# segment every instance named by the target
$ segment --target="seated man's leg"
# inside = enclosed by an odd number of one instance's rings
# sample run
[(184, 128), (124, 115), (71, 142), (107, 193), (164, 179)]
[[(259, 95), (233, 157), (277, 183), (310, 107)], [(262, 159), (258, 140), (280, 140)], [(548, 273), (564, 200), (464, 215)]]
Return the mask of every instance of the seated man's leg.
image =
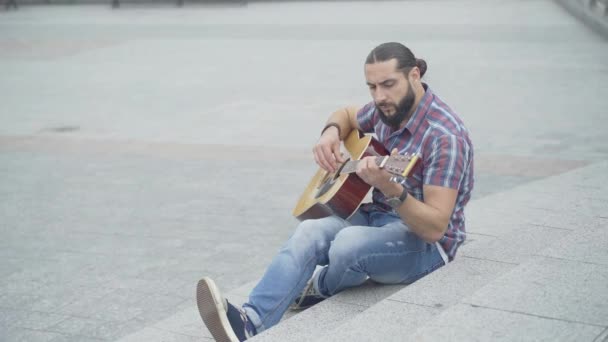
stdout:
[(295, 232), (272, 261), (262, 278), (250, 295), (249, 302), (243, 305), (244, 310), (256, 327), (258, 333), (278, 323), (289, 306), (300, 293), (312, 275), (317, 265), (326, 265), (328, 261), (328, 252), (331, 242), (340, 230), (350, 225), (348, 221), (335, 217), (329, 217), (317, 220), (307, 220), (300, 223)]
[(329, 252), (329, 265), (318, 274), (317, 285), (321, 294), (326, 295), (333, 295), (346, 288), (362, 284), (368, 277), (377, 282), (390, 284), (411, 283), (445, 264), (435, 244), (429, 244), (407, 229), (404, 223), (398, 219), (393, 219), (392, 221), (379, 227), (365, 226), (351, 226), (340, 231), (333, 242)]

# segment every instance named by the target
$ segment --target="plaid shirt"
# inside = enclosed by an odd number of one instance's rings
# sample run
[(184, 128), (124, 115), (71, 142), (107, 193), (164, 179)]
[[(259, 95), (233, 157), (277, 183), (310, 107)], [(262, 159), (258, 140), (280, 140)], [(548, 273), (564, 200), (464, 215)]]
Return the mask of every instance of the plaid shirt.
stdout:
[[(390, 151), (394, 148), (398, 149), (401, 154), (410, 153), (420, 153), (422, 161), (422, 167), (417, 169), (405, 182), (410, 194), (419, 200), (424, 202), (423, 188), (425, 184), (457, 189), (458, 193), (454, 209), (446, 233), (439, 242), (448, 256), (450, 262), (454, 258), (458, 247), (463, 243), (466, 237), (464, 208), (469, 200), (474, 183), (473, 158), (473, 147), (468, 135), (468, 132), (460, 118), (427, 87), (424, 83), (425, 93), (414, 113), (405, 126), (401, 129), (395, 130), (381, 121), (374, 103), (366, 104), (357, 114), (357, 119), (361, 129), (367, 133), (375, 133), (379, 141)], [(378, 210), (388, 212), (392, 211), (391, 207), (386, 203), (384, 195), (378, 190), (374, 188), (373, 195), (373, 203), (363, 205), (362, 209), (366, 211)]]

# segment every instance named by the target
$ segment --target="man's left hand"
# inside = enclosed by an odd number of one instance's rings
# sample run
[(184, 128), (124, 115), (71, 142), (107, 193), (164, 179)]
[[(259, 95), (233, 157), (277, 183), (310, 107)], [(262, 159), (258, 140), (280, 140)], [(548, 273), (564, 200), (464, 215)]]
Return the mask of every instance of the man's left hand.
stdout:
[[(365, 157), (358, 163), (356, 172), (359, 177), (368, 184), (378, 189), (386, 195), (394, 195), (394, 191), (400, 192), (403, 188), (390, 180), (392, 176), (389, 172), (380, 168), (376, 163), (376, 157), (370, 157)], [(395, 156), (399, 154), (398, 150), (395, 147), (391, 152), (391, 156)]]
[(376, 163), (376, 157), (369, 156), (371, 157), (365, 157), (358, 162), (357, 167), (356, 174), (364, 181), (368, 184), (382, 191), (382, 190), (388, 188), (391, 184), (395, 184), (390, 181), (391, 174), (384, 170), (379, 167)]

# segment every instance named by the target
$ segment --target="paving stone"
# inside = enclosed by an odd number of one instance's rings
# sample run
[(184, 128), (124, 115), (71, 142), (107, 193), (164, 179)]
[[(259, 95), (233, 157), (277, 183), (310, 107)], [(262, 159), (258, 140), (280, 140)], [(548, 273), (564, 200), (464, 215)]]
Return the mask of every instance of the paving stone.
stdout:
[(269, 329), (254, 337), (251, 341), (283, 341), (287, 340), (294, 341), (302, 341), (315, 340), (324, 336), (326, 332), (339, 326), (364, 310), (367, 307), (344, 303), (336, 301), (331, 301), (331, 306), (327, 300), (314, 306), (291, 318), (284, 321), (280, 324)]
[(99, 338), (103, 340), (110, 341), (114, 341), (118, 339), (140, 330), (142, 326), (146, 326), (152, 323), (137, 317), (134, 318), (118, 322), (106, 322), (94, 328), (92, 332), (86, 335), (96, 338)]
[[(39, 292), (34, 292), (32, 293), (12, 293), (8, 294), (0, 295), (0, 307), (10, 310), (20, 310), (24, 309), (29, 310), (33, 310), (37, 304), (44, 298), (37, 293)], [(33, 311), (52, 312), (52, 310), (35, 310)]]
[(520, 266), (477, 291), (472, 297), (465, 299), (467, 303), (479, 306), (509, 311), (525, 313), (556, 319), (605, 326), (608, 322), (608, 317), (604, 314), (608, 309), (608, 292), (605, 287), (608, 282), (608, 270), (607, 266), (565, 260), (540, 257), (534, 257), (528, 262)]
[(493, 203), (488, 201), (498, 201), (496, 203), (500, 203), (506, 201), (506, 199), (497, 199), (483, 198), (483, 203), (475, 204), (468, 210), (465, 213), (467, 220), (467, 229), (471, 232), (479, 233), (498, 236), (515, 229), (527, 226), (544, 226), (568, 230), (583, 230), (589, 227), (594, 227), (601, 223), (600, 215), (591, 213), (585, 214), (574, 201), (568, 210), (560, 210), (553, 207), (553, 205), (558, 199), (552, 200), (552, 202), (543, 202), (542, 206), (532, 207), (524, 204), (507, 208), (501, 206), (482, 204), (485, 203)]
[(602, 331), (603, 327), (518, 313), (472, 306), (464, 304), (459, 304), (445, 311), (409, 336), (408, 339), (419, 341), (453, 340), (458, 341), (464, 340), (469, 341), (578, 341), (591, 341)]
[(22, 310), (19, 310), (7, 308), (3, 308), (0, 312), (0, 327), (7, 328), (13, 326), (14, 326), (14, 322), (19, 319), (19, 315), (21, 314)]
[(421, 305), (435, 308), (443, 310), (446, 308), (459, 303), (462, 299), (470, 296), (491, 281), (507, 273), (515, 267), (515, 265), (492, 261), (475, 259), (459, 256), (452, 262), (428, 275), (389, 297), (389, 299), (410, 304)]
[(603, 332), (598, 335), (594, 340), (594, 342), (604, 342), (608, 341), (608, 328), (606, 328)]
[(183, 342), (206, 341), (213, 341), (213, 339), (204, 337), (195, 337), (181, 334), (173, 332), (166, 331), (152, 327), (146, 327), (140, 331), (136, 334), (127, 336), (119, 340), (121, 342), (128, 342), (151, 341), (176, 342)]
[(17, 294), (30, 293), (36, 291), (44, 285), (38, 281), (34, 280), (31, 274), (19, 272), (19, 274), (14, 273), (3, 279), (2, 283), (0, 283), (0, 290), (4, 293), (13, 294)]
[(508, 190), (514, 187), (519, 186), (538, 179), (538, 177), (528, 177), (505, 175), (496, 175), (479, 170), (478, 165), (475, 165), (476, 174), (475, 179), (476, 184), (492, 184), (492, 186), (475, 188), (472, 195), (471, 200), (477, 200), (491, 195), (497, 193)]
[(69, 316), (57, 314), (32, 311), (20, 309), (14, 309), (2, 308), (2, 313), (0, 316), (0, 326), (21, 328), (27, 330), (46, 330), (50, 327), (68, 318)]
[(66, 336), (71, 336), (78, 340), (78, 338), (96, 340), (112, 341), (141, 329), (140, 327), (153, 323), (137, 317), (122, 321), (107, 321), (96, 319), (92, 319), (77, 317), (73, 317), (56, 325), (49, 327), (48, 331), (59, 333)]
[(39, 289), (35, 294), (35, 300), (28, 306), (32, 310), (36, 310), (46, 312), (53, 312), (70, 314), (71, 313), (77, 313), (76, 309), (80, 303), (86, 302), (85, 297), (90, 302), (94, 302), (113, 292), (115, 289), (101, 287), (83, 286), (79, 284), (72, 286), (68, 283), (63, 285), (59, 284), (50, 285)]
[(103, 341), (105, 340), (85, 336), (73, 335), (59, 335), (48, 341), (51, 342), (96, 342)]
[(56, 324), (69, 318), (69, 316), (57, 314), (49, 313), (44, 313), (32, 311), (20, 311), (18, 318), (13, 321), (13, 325), (17, 327), (22, 328), (33, 330), (48, 330), (48, 328)]
[(104, 321), (114, 321), (119, 322), (131, 319), (142, 314), (144, 310), (136, 304), (145, 298), (146, 294), (128, 290), (117, 289), (109, 293), (97, 296), (89, 294), (81, 300), (77, 300), (61, 308), (58, 312), (71, 315), (96, 319)]
[(513, 229), (498, 237), (479, 235), (469, 235), (467, 244), (458, 252), (462, 256), (508, 263), (517, 264), (524, 262), (532, 256), (539, 253), (548, 246), (568, 236), (571, 236), (576, 233), (568, 230), (558, 229), (539, 226), (526, 226)]
[(608, 246), (608, 220), (604, 225), (586, 230), (570, 234), (537, 253), (539, 255), (551, 257), (559, 259), (560, 258), (576, 261), (593, 263), (608, 266), (608, 249), (605, 247)]
[(345, 303), (368, 307), (379, 302), (405, 287), (405, 285), (387, 285), (374, 283), (373, 281), (369, 281), (358, 287), (347, 289), (335, 296), (334, 300)]
[(192, 303), (194, 300), (193, 296), (187, 299), (179, 297), (163, 295), (152, 295), (145, 297), (145, 299), (137, 304), (143, 311), (143, 313), (137, 317), (143, 320), (155, 322), (168, 316), (176, 312), (176, 310), (182, 303)]
[(0, 336), (4, 341), (19, 342), (46, 342), (50, 341), (55, 338), (61, 336), (60, 334), (43, 331), (27, 329), (23, 328), (16, 327), (12, 327), (0, 332)]
[(21, 268), (18, 261), (13, 259), (4, 258), (2, 264), (0, 264), (0, 278), (4, 278), (7, 277), (13, 273), (17, 272), (22, 269)]
[[(430, 320), (442, 311), (436, 308), (393, 301), (389, 299), (378, 303), (360, 314), (355, 316), (347, 322), (327, 332), (320, 337), (319, 341), (404, 341), (416, 329)], [(304, 332), (301, 336), (307, 336)]]
[[(149, 326), (150, 327), (164, 332), (153, 337), (150, 335), (152, 331), (145, 329), (133, 333), (126, 336), (120, 340), (121, 342), (135, 340), (158, 341), (164, 341), (164, 336), (171, 333), (177, 335), (170, 338), (181, 338), (181, 335), (186, 335), (195, 338), (203, 339), (212, 338), (210, 333), (205, 326), (200, 317), (193, 297), (190, 301), (184, 302), (180, 310), (161, 320)], [(224, 294), (226, 298), (235, 305), (240, 306), (247, 300), (247, 294), (254, 283), (249, 283), (233, 291)]]
[(64, 335), (73, 336), (87, 336), (91, 338), (92, 333), (100, 326), (108, 322), (106, 321), (97, 319), (78, 317), (70, 317), (52, 326), (48, 327), (48, 331), (56, 332)]
[(135, 277), (122, 277), (120, 278), (115, 278), (101, 284), (102, 287), (110, 289), (130, 289), (138, 292), (157, 295), (167, 295), (179, 297), (184, 299), (188, 298), (192, 298), (192, 291), (184, 292), (182, 289), (187, 286), (192, 287), (192, 283), (191, 282), (178, 279), (143, 279)]
[[(182, 334), (198, 338), (210, 338), (212, 337), (202, 321), (196, 305), (194, 305), (156, 323), (151, 327), (178, 334)], [(150, 341), (158, 341), (158, 339), (147, 339)]]

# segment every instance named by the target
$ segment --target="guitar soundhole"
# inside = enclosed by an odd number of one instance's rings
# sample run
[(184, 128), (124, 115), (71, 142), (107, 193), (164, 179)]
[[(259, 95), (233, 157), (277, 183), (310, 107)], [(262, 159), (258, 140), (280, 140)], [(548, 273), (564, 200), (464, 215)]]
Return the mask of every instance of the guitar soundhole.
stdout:
[(335, 183), (335, 178), (333, 177), (329, 178), (327, 178), (323, 184), (319, 187), (317, 192), (315, 196), (315, 198), (318, 198), (322, 196), (330, 190), (331, 188)]
[(336, 181), (339, 177), (343, 169), (350, 159), (350, 158), (340, 166), (337, 172), (330, 174), (328, 173), (324, 178), (321, 185), (318, 188), (315, 198), (318, 198), (322, 196), (328, 192), (333, 186), (336, 182)]

